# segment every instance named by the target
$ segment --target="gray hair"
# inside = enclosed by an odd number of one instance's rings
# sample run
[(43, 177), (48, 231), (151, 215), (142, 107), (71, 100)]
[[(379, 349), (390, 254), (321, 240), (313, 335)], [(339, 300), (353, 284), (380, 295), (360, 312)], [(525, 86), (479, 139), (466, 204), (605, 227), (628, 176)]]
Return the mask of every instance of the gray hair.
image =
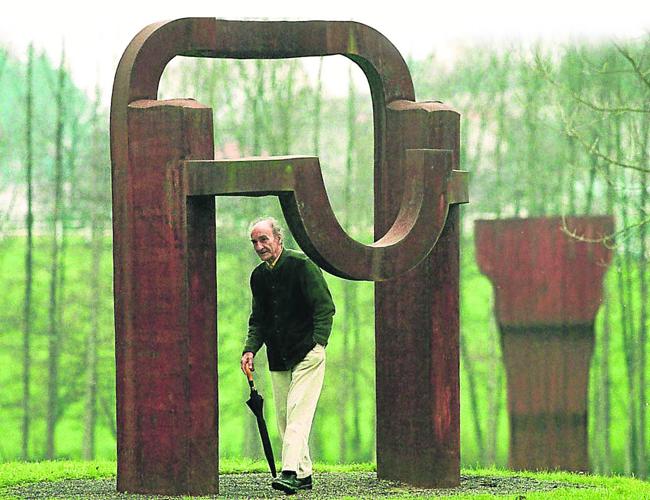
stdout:
[(278, 221), (278, 220), (273, 217), (269, 216), (263, 216), (265, 217), (260, 217), (254, 220), (249, 226), (248, 232), (250, 233), (255, 225), (261, 222), (268, 222), (271, 227), (273, 235), (281, 241), (283, 241), (284, 235), (284, 230)]

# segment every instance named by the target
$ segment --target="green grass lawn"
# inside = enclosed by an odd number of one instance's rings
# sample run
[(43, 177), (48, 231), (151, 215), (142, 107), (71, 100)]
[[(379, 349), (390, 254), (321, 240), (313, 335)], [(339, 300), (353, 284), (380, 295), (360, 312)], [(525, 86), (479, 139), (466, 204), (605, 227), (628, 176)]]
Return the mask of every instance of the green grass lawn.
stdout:
[[(461, 474), (469, 476), (482, 476), (506, 478), (513, 476), (524, 476), (533, 478), (539, 481), (551, 481), (557, 483), (566, 483), (566, 488), (558, 488), (550, 492), (528, 492), (523, 495), (504, 494), (503, 498), (534, 500), (534, 499), (650, 499), (650, 483), (627, 477), (608, 477), (558, 472), (541, 473), (523, 472), (516, 472), (500, 469), (464, 469)], [(116, 473), (116, 463), (112, 461), (52, 461), (31, 463), (15, 462), (0, 464), (0, 498), (13, 498), (5, 491), (9, 487), (32, 482), (51, 481), (58, 481), (66, 479), (94, 479), (113, 478)], [(245, 460), (233, 460), (221, 459), (220, 468), (222, 474), (257, 472), (267, 471), (265, 462), (256, 462)], [(374, 464), (347, 464), (345, 465), (316, 465), (318, 472), (363, 472), (374, 471)], [(430, 498), (477, 499), (489, 499), (495, 496), (483, 494), (462, 494), (451, 496), (434, 496)], [(393, 498), (410, 498), (407, 493)], [(589, 488), (578, 488), (582, 485)]]
[[(602, 476), (579, 473), (559, 472), (540, 472), (514, 471), (503, 469), (491, 468), (487, 469), (464, 469), (460, 472), (465, 475), (495, 476), (499, 477), (518, 476), (530, 477), (542, 481), (549, 481), (557, 483), (566, 483), (568, 487), (550, 492), (529, 492), (525, 494), (525, 500), (538, 499), (637, 499), (650, 499), (650, 482), (640, 480), (635, 478), (620, 476)], [(486, 499), (493, 497), (489, 495), (460, 495), (447, 498), (456, 498)], [(577, 489), (571, 485), (590, 487)], [(510, 498), (517, 498), (517, 495), (506, 495)]]

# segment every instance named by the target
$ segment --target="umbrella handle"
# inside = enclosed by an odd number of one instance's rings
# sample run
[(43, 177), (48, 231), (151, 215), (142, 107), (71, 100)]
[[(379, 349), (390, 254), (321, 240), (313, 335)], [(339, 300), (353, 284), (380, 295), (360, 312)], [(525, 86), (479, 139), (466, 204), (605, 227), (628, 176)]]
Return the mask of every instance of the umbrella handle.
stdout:
[(253, 376), (252, 372), (251, 371), (248, 366), (249, 365), (245, 365), (244, 368), (248, 381), (249, 385), (251, 389), (255, 389), (254, 385)]

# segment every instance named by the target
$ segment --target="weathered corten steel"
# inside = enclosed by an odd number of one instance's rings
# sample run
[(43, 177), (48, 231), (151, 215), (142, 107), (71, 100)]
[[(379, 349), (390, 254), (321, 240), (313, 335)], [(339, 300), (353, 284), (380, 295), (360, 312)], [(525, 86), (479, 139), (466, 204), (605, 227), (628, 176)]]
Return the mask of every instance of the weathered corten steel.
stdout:
[(217, 490), (217, 354), (216, 350), (214, 198), (204, 197), (187, 199), (177, 163), (179, 159), (213, 155), (211, 110), (191, 101), (160, 102), (153, 100), (141, 100), (130, 103), (128, 111), (129, 144), (129, 171), (123, 172), (119, 184), (114, 184), (114, 195), (122, 197), (123, 214), (114, 211), (115, 241), (121, 240), (114, 260), (115, 278), (117, 400), (118, 490), (149, 493), (210, 493)]
[[(508, 403), (510, 418), (510, 467), (516, 469), (562, 469), (576, 471), (588, 471), (587, 404), (589, 366), (594, 344), (594, 320), (602, 299), (602, 282), (613, 252), (603, 244), (591, 242), (613, 233), (614, 223), (612, 216), (586, 217), (547, 218), (477, 221), (474, 227), (479, 268), (493, 282), (495, 293), (495, 313), (500, 330), (508, 383)], [(582, 238), (574, 238), (563, 231), (563, 224)]]
[(303, 250), (324, 269), (335, 275), (349, 279), (378, 281), (397, 276), (413, 268), (429, 254), (442, 231), (450, 205), (465, 201), (467, 196), (464, 180), (466, 172), (452, 170), (452, 154), (451, 150), (419, 149), (406, 149), (405, 174), (402, 182), (404, 191), (398, 215), (386, 233), (373, 244), (364, 245), (349, 237), (336, 220), (325, 189), (318, 157), (274, 157), (266, 159), (255, 158), (211, 161), (188, 161), (183, 166), (189, 195), (230, 195), (244, 196), (277, 195), (294, 238)]
[[(408, 277), (385, 282), (377, 288), (377, 449), (379, 476), (432, 487), (459, 483), (458, 330), (458, 257), (457, 204), (467, 202), (467, 177), (458, 169), (458, 113), (438, 103), (415, 103), (409, 71), (397, 50), (377, 31), (355, 22), (256, 22), (190, 18), (150, 25), (137, 35), (124, 53), (116, 74), (111, 107), (111, 148), (113, 171), (113, 197), (118, 437), (118, 490), (168, 494), (218, 492), (215, 245), (214, 195), (278, 196), (288, 224), (302, 249), (329, 272), (350, 279), (386, 280), (408, 271)], [(156, 101), (158, 85), (164, 67), (176, 55), (229, 58), (273, 58), (342, 54), (360, 65), (369, 81), (373, 103), (375, 131), (375, 198), (376, 242), (365, 246), (349, 238), (337, 223), (327, 198), (317, 157), (288, 157), (213, 161), (211, 110), (191, 100)], [(417, 393), (418, 405), (409, 398)]]
[[(458, 205), (451, 205), (444, 229), (434, 249), (416, 268), (393, 280), (377, 283), (375, 289), (377, 437), (377, 472), (379, 477), (406, 481), (415, 485), (449, 487), (459, 485), (460, 451), (459, 354), (459, 234)], [(404, 150), (410, 148), (439, 148), (452, 151), (452, 169), (458, 165), (459, 139), (459, 114), (441, 103), (414, 103), (398, 101), (387, 106), (387, 157), (402, 159), (396, 168), (375, 169), (375, 237), (382, 236), (395, 218), (399, 209), (404, 172)]]

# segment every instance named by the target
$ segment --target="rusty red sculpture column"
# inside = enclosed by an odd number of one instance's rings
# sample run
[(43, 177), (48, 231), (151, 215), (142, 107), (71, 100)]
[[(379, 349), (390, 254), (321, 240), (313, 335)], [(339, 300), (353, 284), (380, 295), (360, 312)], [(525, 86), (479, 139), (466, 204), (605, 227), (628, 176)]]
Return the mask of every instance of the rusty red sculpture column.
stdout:
[(121, 227), (116, 233), (115, 286), (117, 384), (118, 490), (151, 493), (212, 493), (217, 487), (217, 369), (216, 343), (214, 198), (194, 198), (186, 201), (186, 190), (177, 166), (180, 159), (211, 156), (213, 152), (211, 110), (191, 101), (166, 102), (141, 100), (130, 104), (127, 109), (129, 170), (113, 177), (114, 191), (128, 196), (128, 203), (114, 204), (116, 221)]
[[(377, 477), (400, 480), (427, 487), (451, 487), (459, 484), (460, 452), (459, 322), (459, 244), (458, 205), (450, 206), (443, 232), (431, 253), (417, 266), (402, 276), (375, 285), (376, 368), (377, 400)], [(399, 210), (405, 158), (399, 153), (405, 148), (440, 148), (451, 152), (449, 169), (458, 168), (460, 114), (440, 103), (412, 103), (400, 102), (390, 106), (387, 116), (387, 135), (391, 137), (389, 158), (399, 158), (398, 168), (380, 170), (375, 177), (375, 235), (384, 234)]]
[[(474, 228), (479, 269), (493, 282), (495, 297), (495, 313), (501, 334), (503, 354), (507, 375), (510, 424), (510, 441), (509, 464), (512, 469), (561, 469), (575, 471), (588, 471), (587, 404), (589, 367), (594, 345), (594, 322), (602, 297), (603, 279), (612, 256), (611, 250), (597, 240), (612, 234), (615, 225), (612, 217), (568, 217), (564, 222), (560, 217), (487, 221), (477, 221)], [(562, 227), (581, 238), (571, 237)]]
[[(374, 29), (355, 22), (260, 22), (189, 18), (150, 25), (137, 35), (124, 53), (115, 78), (111, 108), (111, 146), (113, 181), (118, 452), (118, 491), (170, 494), (205, 494), (218, 492), (218, 450), (214, 196), (277, 196), (290, 229), (301, 248), (325, 270), (345, 279), (381, 281), (376, 293), (377, 444), (378, 476), (424, 486), (452, 486), (459, 483), (458, 289), (458, 204), (468, 202), (466, 172), (458, 171), (459, 115), (440, 103), (417, 103), (406, 63), (392, 44)], [(350, 58), (365, 72), (371, 91), (375, 132), (375, 242), (367, 246), (350, 238), (337, 222), (325, 191), (318, 157), (300, 156), (214, 161), (211, 110), (191, 100), (157, 101), (158, 82), (166, 64), (175, 56), (259, 59), (337, 54)]]

